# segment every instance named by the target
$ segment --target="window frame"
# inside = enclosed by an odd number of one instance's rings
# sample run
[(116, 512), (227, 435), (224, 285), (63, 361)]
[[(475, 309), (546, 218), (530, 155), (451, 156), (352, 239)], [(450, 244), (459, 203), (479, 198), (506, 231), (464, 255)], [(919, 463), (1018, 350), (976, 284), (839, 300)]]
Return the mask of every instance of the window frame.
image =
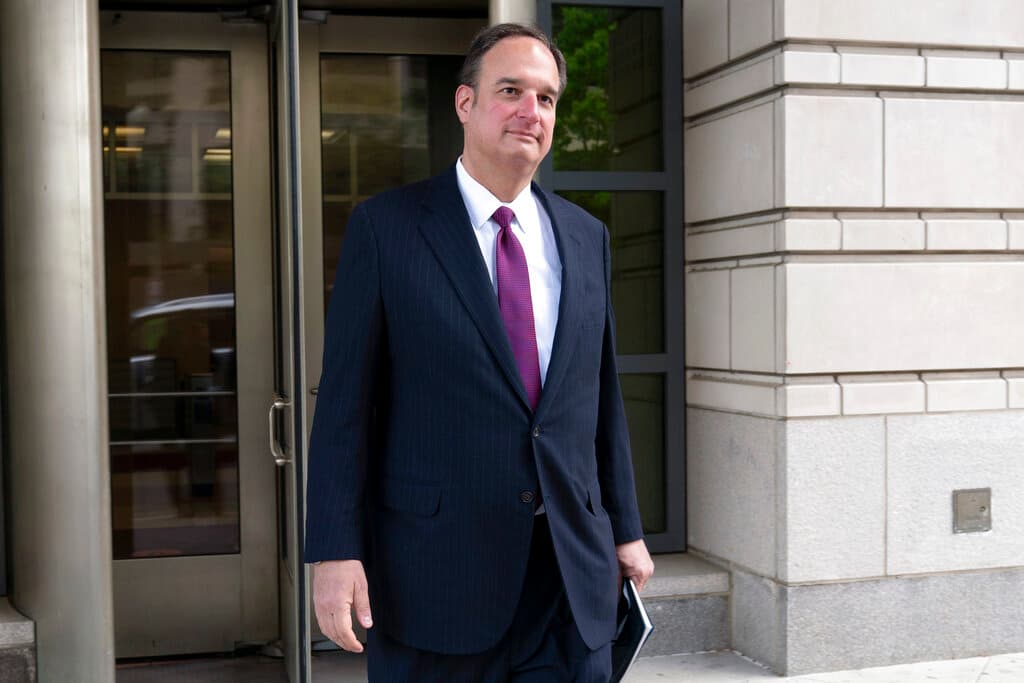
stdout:
[[(0, 597), (8, 594), (7, 515), (6, 475), (7, 471), (6, 454), (8, 450), (8, 419), (7, 404), (9, 395), (7, 381), (7, 327), (6, 316), (0, 316)], [(5, 264), (3, 212), (0, 212), (0, 264)], [(4, 278), (0, 277), (0, 305), (6, 306), (6, 299)], [(0, 203), (4, 198), (4, 189), (2, 171), (0, 169)]]

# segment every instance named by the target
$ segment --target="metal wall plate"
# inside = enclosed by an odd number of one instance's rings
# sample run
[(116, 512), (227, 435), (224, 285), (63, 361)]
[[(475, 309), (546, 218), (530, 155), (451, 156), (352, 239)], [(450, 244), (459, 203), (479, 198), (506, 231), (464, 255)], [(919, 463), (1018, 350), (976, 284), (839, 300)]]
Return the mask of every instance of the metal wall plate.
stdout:
[(981, 489), (953, 490), (954, 533), (963, 533), (991, 531), (991, 489), (986, 487)]

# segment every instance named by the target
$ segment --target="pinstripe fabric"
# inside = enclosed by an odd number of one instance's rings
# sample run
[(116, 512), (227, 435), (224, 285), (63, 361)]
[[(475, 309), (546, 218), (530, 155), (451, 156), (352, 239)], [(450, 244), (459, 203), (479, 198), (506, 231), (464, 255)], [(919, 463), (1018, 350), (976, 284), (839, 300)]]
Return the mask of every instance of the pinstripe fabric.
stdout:
[(367, 652), (368, 680), (372, 683), (560, 683), (608, 683), (611, 673), (611, 643), (593, 652), (582, 640), (566, 599), (563, 585), (554, 556), (546, 517), (536, 518), (525, 583), (529, 588), (520, 595), (513, 624), (494, 647), (478, 654), (460, 655), (439, 654), (405, 646), (378, 630), (370, 629)]
[(367, 568), (376, 627), (414, 648), (453, 654), (481, 652), (494, 645), (511, 623), (525, 571), (533, 523), (533, 504), (522, 502), (521, 493), (543, 489), (553, 544), (573, 614), (586, 645), (597, 648), (612, 637), (617, 599), (614, 544), (641, 538), (627, 434), (615, 364), (607, 230), (578, 207), (535, 188), (552, 220), (563, 268), (562, 292), (551, 362), (536, 412), (531, 411), (490, 281), (457, 187), (454, 168), (433, 179), (374, 197), (356, 208), (348, 224), (327, 317), (323, 368), (310, 444), (305, 560), (362, 558)]

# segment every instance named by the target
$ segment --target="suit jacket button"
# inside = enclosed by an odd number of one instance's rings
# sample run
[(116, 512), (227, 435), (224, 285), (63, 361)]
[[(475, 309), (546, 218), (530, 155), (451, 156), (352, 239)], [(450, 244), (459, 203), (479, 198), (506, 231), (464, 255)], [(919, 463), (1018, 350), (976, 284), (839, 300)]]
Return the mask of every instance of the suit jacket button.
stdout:
[(522, 491), (519, 496), (521, 502), (525, 503), (529, 503), (533, 502), (534, 498), (534, 494), (530, 491)]
[(533, 437), (536, 438), (540, 436), (540, 428), (538, 427), (534, 427), (532, 434)]

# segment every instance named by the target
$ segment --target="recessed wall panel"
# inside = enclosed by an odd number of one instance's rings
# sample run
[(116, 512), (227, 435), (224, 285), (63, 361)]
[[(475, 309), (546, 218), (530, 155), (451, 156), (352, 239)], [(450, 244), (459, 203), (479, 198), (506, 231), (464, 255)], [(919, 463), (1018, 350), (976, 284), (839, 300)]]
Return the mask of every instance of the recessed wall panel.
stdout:
[(885, 198), (887, 207), (936, 208), (1024, 208), (1024, 102), (1003, 100), (919, 99), (885, 98)]
[(729, 0), (729, 57), (733, 59), (773, 43), (773, 3), (762, 0)]
[(732, 369), (749, 371), (774, 372), (776, 353), (775, 314), (775, 266), (759, 266), (731, 270), (730, 302), (731, 330), (730, 336)]
[(786, 422), (785, 520), (780, 547), (780, 578), (789, 582), (818, 581), (879, 576), (884, 574), (885, 540), (885, 430), (883, 417), (790, 420)]
[(730, 363), (730, 318), (729, 314), (730, 294), (730, 276), (728, 270), (694, 271), (686, 275), (686, 364), (691, 367), (728, 368)]
[[(1024, 435), (1024, 414), (1019, 411), (1001, 411), (990, 413), (900, 416), (888, 418), (887, 572), (894, 574), (1018, 566), (1024, 563), (1024, 460), (1020, 456), (1020, 445)], [(952, 490), (991, 487), (991, 531), (953, 534)]]
[(684, 0), (683, 5), (683, 62), (684, 76), (689, 77), (726, 61), (728, 57), (728, 0)]
[(688, 493), (687, 498), (688, 540), (690, 547), (739, 564), (763, 576), (774, 576), (776, 563), (777, 492), (776, 487), (776, 455), (780, 437), (780, 422), (770, 419), (691, 408), (687, 412)]
[(963, 47), (968, 46), (1024, 48), (1024, 3), (1014, 0), (884, 0), (775, 0), (784, 4), (784, 38), (907, 43)]
[(866, 97), (804, 96), (788, 96), (783, 99), (784, 123), (784, 184), (783, 205), (790, 207), (873, 207), (882, 205), (882, 157), (883, 153), (882, 104), (879, 99)]
[(1024, 366), (1024, 315), (1024, 262), (956, 261), (791, 263), (785, 266), (786, 297), (785, 370), (789, 373), (870, 372), (1017, 367)]
[(773, 154), (774, 120), (773, 104), (769, 102), (693, 127), (686, 131), (684, 139), (685, 183), (685, 216), (688, 223), (772, 209), (774, 200), (774, 158)]

